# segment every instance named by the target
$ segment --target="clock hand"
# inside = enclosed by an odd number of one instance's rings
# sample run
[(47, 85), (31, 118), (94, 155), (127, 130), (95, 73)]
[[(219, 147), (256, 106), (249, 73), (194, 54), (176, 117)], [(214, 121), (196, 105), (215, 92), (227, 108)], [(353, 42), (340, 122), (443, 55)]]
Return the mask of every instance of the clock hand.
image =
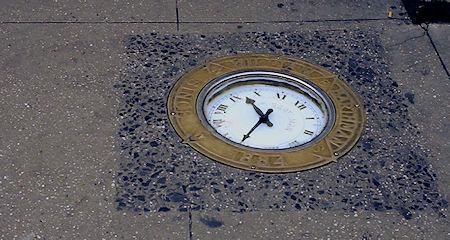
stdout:
[(245, 141), (248, 137), (249, 138), (251, 133), (263, 122), (261, 118), (258, 121), (246, 135), (245, 133), (241, 142)]
[[(254, 109), (261, 118), (262, 116), (263, 118), (264, 114), (254, 103), (255, 103), (255, 100), (250, 98), (246, 97), (246, 101), (244, 101), (248, 104), (251, 104), (252, 105)], [(268, 118), (267, 119), (264, 123), (265, 123), (270, 127), (274, 126), (273, 125)]]
[(250, 137), (250, 135), (261, 123), (265, 123), (270, 126), (269, 123), (273, 126), (273, 124), (269, 122), (268, 116), (273, 112), (273, 109), (268, 109), (266, 113), (262, 116), (260, 117), (258, 121), (246, 135), (245, 133), (241, 142), (245, 141), (246, 139)]
[(246, 101), (244, 101), (248, 104), (251, 104), (260, 117), (264, 116), (264, 113), (254, 104), (255, 102), (256, 101), (250, 98), (246, 97)]

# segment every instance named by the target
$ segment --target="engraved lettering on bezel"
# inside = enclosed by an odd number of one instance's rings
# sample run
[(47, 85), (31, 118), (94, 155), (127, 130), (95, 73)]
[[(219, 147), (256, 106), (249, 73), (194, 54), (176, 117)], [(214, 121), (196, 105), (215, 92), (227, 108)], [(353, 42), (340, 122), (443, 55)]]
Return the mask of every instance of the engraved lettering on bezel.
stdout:
[(256, 153), (252, 153), (238, 152), (235, 157), (236, 160), (241, 163), (250, 164), (251, 166), (264, 167), (269, 167), (284, 166), (285, 164), (285, 160), (282, 155), (264, 155)]
[[(363, 106), (359, 99), (345, 82), (334, 74), (323, 68), (301, 60), (285, 56), (261, 54), (245, 54), (220, 58), (195, 68), (180, 78), (173, 87), (168, 97), (168, 117), (173, 127), (184, 142), (207, 157), (241, 169), (264, 172), (276, 172), (280, 173), (304, 170), (323, 165), (344, 155), (355, 145), (363, 130), (365, 119)], [(288, 148), (280, 151), (262, 150), (240, 147), (236, 144), (231, 144), (219, 138), (204, 125), (198, 114), (197, 107), (197, 100), (203, 88), (213, 81), (221, 77), (238, 72), (253, 71), (252, 70), (277, 72), (304, 79), (322, 90), (330, 98), (335, 109), (335, 122), (327, 133), (322, 139), (303, 148)], [(280, 99), (276, 94), (268, 94), (252, 88), (248, 97), (257, 99), (270, 96), (277, 100), (277, 104), (287, 104), (295, 109), (297, 113), (306, 113), (310, 107), (305, 108), (303, 101), (291, 100), (280, 93)], [(222, 106), (217, 105), (219, 112), (227, 112), (232, 110), (230, 104), (239, 103), (245, 104), (245, 96), (235, 95), (227, 95), (228, 102)], [(222, 127), (228, 124), (221, 113), (210, 123)], [(313, 114), (305, 114), (302, 121), (309, 123), (316, 121), (317, 116)], [(315, 128), (306, 128), (301, 131), (307, 136), (316, 132)]]

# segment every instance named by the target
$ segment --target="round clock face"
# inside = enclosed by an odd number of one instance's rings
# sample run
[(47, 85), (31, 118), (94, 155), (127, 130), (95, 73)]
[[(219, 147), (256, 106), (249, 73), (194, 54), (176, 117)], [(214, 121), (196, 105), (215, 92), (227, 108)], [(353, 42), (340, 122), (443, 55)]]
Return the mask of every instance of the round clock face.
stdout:
[(334, 116), (334, 110), (330, 100), (311, 84), (284, 74), (270, 72), (257, 71), (253, 72), (237, 73), (217, 80), (205, 87), (200, 99), (200, 115), (218, 135), (227, 141), (243, 146), (257, 149), (278, 150), (305, 146), (319, 139), (331, 127)]

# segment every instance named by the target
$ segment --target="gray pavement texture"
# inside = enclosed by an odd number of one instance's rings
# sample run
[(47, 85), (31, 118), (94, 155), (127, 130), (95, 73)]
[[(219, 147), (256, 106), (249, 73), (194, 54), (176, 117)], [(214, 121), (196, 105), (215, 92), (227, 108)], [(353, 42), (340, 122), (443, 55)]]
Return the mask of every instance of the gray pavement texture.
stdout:
[(450, 46), (450, 25), (442, 25), (435, 24), (428, 26), (428, 30), (430, 37), (430, 38), (433, 42), (433, 44), (438, 54), (444, 69), (449, 77), (450, 79), (450, 50), (449, 52)]
[[(417, 26), (410, 24), (399, 1), (178, 1), (94, 1), (46, 1), (41, 3), (3, 0), (0, 14), (0, 148), (0, 239), (450, 239), (448, 202), (450, 194), (449, 127), (449, 77), (444, 69), (448, 62), (448, 25)], [(234, 53), (255, 51), (296, 56), (320, 65), (343, 76), (363, 98), (368, 118), (367, 128), (356, 148), (337, 163), (302, 173), (277, 175), (257, 174), (228, 167), (207, 159), (181, 143), (165, 117), (165, 95), (175, 80), (194, 65), (215, 57)], [(393, 11), (393, 18), (388, 18), (387, 11)]]

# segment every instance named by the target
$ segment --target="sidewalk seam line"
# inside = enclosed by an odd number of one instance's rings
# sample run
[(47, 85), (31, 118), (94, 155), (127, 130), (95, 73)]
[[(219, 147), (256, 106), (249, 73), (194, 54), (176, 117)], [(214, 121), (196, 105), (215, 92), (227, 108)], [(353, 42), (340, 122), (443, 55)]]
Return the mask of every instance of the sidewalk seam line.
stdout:
[[(79, 21), (75, 22), (67, 21), (0, 21), (0, 24), (81, 24), (144, 24), (253, 24), (294, 23), (310, 23), (333, 22), (353, 22), (376, 21), (410, 21), (409, 19), (397, 18), (380, 18), (358, 19), (343, 19), (303, 20), (286, 20), (264, 21), (179, 21), (179, 15), (177, 14), (177, 21), (110, 21), (106, 22), (102, 21)], [(178, 8), (176, 8), (177, 13), (178, 13)]]
[(179, 19), (179, 13), (178, 0), (176, 0), (176, 17), (177, 27), (177, 31), (179, 31), (180, 19), (179, 21), (180, 17)]
[(191, 240), (193, 239), (192, 226), (192, 215), (191, 208), (191, 204), (190, 204), (188, 209), (189, 219), (189, 239)]

